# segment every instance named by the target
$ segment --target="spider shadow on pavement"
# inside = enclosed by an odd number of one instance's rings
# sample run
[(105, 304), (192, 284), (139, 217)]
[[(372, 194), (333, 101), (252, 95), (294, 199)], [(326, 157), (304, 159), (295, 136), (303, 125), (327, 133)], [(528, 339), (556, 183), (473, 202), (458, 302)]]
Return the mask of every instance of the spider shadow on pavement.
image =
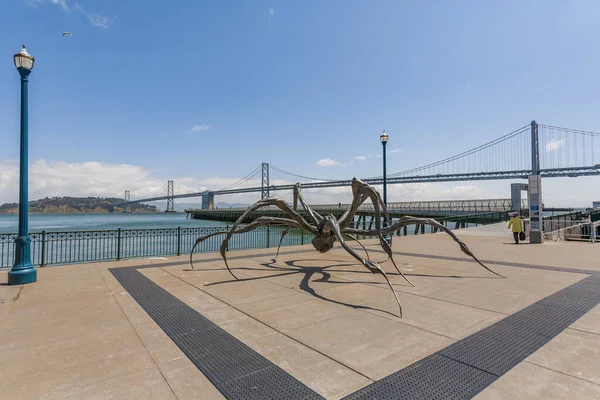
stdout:
[[(232, 269), (242, 273), (245, 271), (272, 271), (277, 272), (271, 275), (258, 276), (207, 283), (203, 286), (214, 286), (229, 283), (253, 281), (258, 280), (301, 274), (302, 278), (298, 288), (304, 292), (324, 301), (357, 309), (377, 311), (396, 317), (397, 315), (388, 311), (373, 307), (354, 304), (333, 299), (324, 296), (316, 291), (310, 284), (313, 282), (348, 285), (355, 284), (363, 284), (368, 282), (332, 279), (332, 273), (339, 272), (347, 272), (373, 275), (373, 272), (360, 270), (354, 271), (343, 269), (334, 269), (342, 267), (358, 266), (357, 263), (340, 263), (340, 260), (305, 259), (289, 261), (283, 261), (287, 266), (274, 265), (277, 261), (273, 258), (271, 262), (260, 263), (260, 265), (269, 269), (258, 268), (236, 267)], [(405, 275), (412, 276), (439, 278), (461, 279), (474, 278), (486, 278), (479, 276), (443, 275), (438, 275), (411, 273), (405, 273)], [(323, 266), (303, 266), (302, 263), (309, 263), (312, 262), (318, 262), (322, 263), (331, 262), (337, 263)], [(378, 282), (369, 281), (368, 283), (376, 285), (387, 285), (386, 281)], [(385, 272), (389, 275), (396, 276), (400, 276), (399, 272)], [(202, 269), (205, 271), (210, 270), (210, 271), (221, 270), (221, 268)], [(395, 286), (409, 287), (404, 284), (392, 284)], [(319, 279), (311, 279), (316, 275), (320, 275)]]

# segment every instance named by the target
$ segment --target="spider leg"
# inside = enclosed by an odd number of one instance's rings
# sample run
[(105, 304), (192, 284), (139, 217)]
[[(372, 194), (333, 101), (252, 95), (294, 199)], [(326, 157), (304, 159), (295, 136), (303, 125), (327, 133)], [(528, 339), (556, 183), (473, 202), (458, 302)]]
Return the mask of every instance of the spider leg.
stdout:
[(353, 200), (350, 209), (345, 212), (339, 219), (338, 221), (341, 227), (343, 228), (349, 225), (353, 221), (355, 216), (358, 209), (364, 202), (367, 198), (367, 195), (362, 195), (355, 191), (353, 186)]
[(394, 260), (391, 247), (388, 242), (384, 239), (382, 235), (380, 233), (379, 237), (380, 243), (382, 247), (386, 253), (396, 269), (404, 279), (414, 287), (416, 287), (402, 272), (398, 267)]
[[(383, 210), (388, 225), (391, 225), (391, 220), (386, 207), (378, 193), (373, 187), (357, 179), (353, 180), (353, 189), (358, 193), (362, 193), (361, 200), (368, 196), (371, 200), (374, 208), (376, 221), (376, 230), (381, 232), (380, 218), (381, 214), (381, 210)], [(411, 286), (416, 287), (402, 272), (398, 267), (394, 260), (390, 244), (384, 239), (382, 234), (379, 234), (378, 237), (380, 241), (380, 244), (398, 272)]]
[[(401, 319), (402, 317), (402, 307), (397, 295), (394, 289), (385, 272), (377, 263), (371, 262), (374, 267), (381, 273), (388, 284), (388, 285), (392, 291), (395, 298), (399, 307), (399, 315)], [(410, 281), (406, 280), (410, 283)]]
[(280, 251), (280, 247), (282, 243), (285, 236), (286, 236), (290, 229), (290, 227), (287, 227), (282, 233), (279, 244), (277, 249), (276, 256), (274, 260), (275, 262), (278, 257), (279, 251)]
[(234, 233), (236, 234), (248, 232), (260, 226), (272, 224), (275, 225), (281, 225), (288, 226), (288, 231), (290, 227), (302, 228), (302, 226), (299, 222), (285, 218), (269, 217), (264, 216), (258, 218), (246, 226), (236, 229), (235, 224), (230, 231), (221, 231), (212, 233), (204, 236), (197, 239), (190, 253), (190, 264), (194, 270), (193, 261), (193, 253), (197, 245), (209, 238), (215, 236), (224, 234), (228, 235), (220, 247), (220, 253), (223, 258), (227, 269), (236, 280), (239, 280), (233, 273), (230, 268), (226, 256), (226, 251), (228, 247), (228, 241)]
[(354, 236), (350, 234), (347, 234), (347, 236), (348, 236), (359, 244), (365, 252), (368, 260), (370, 261), (370, 257), (368, 252), (364, 245)]
[(378, 223), (381, 217), (382, 211), (386, 220), (388, 225), (391, 225), (392, 221), (387, 210), (387, 208), (376, 189), (374, 187), (359, 180), (355, 180), (358, 182), (352, 182), (358, 186), (358, 191), (371, 198), (376, 217), (376, 229), (381, 229), (381, 225)]
[[(317, 230), (305, 221), (303, 217), (294, 210), (283, 200), (277, 197), (270, 197), (257, 202), (246, 210), (235, 222), (230, 232), (224, 240), (220, 250), (223, 257), (225, 258), (225, 252), (228, 247), (228, 242), (237, 226), (243, 222), (248, 215), (260, 208), (268, 206), (276, 206), (289, 216), (291, 219), (299, 224), (301, 228), (316, 235)], [(257, 218), (263, 221), (265, 219)], [(225, 261), (227, 265), (226, 258)]]
[(337, 239), (345, 250), (349, 253), (356, 259), (360, 261), (367, 269), (374, 273), (380, 273), (384, 278), (388, 284), (393, 293), (396, 300), (398, 304), (400, 312), (400, 317), (402, 317), (402, 308), (400, 302), (393, 286), (389, 280), (384, 270), (375, 262), (367, 260), (361, 257), (352, 249), (348, 245), (343, 238), (339, 226), (339, 224), (329, 219), (328, 223), (329, 227), (335, 235)]
[[(376, 230), (381, 231), (381, 217), (382, 209), (388, 225), (392, 225), (392, 221), (387, 210), (387, 208), (376, 189), (372, 186), (363, 182), (355, 177), (352, 183), (352, 187), (354, 199), (350, 210), (340, 218), (340, 222), (339, 224), (342, 229), (347, 227), (353, 219), (356, 212), (362, 203), (368, 198), (370, 198), (372, 203), (375, 214), (375, 218)], [(383, 241), (383, 237), (379, 240)]]
[(264, 199), (257, 202), (251, 206), (237, 219), (232, 228), (232, 230), (244, 221), (248, 215), (260, 208), (270, 206), (274, 206), (278, 208), (288, 215), (290, 219), (297, 222), (305, 230), (316, 235), (317, 230), (314, 226), (310, 225), (300, 214), (293, 209), (283, 200), (277, 197), (270, 197), (265, 199)]
[(298, 200), (304, 209), (306, 213), (310, 216), (311, 220), (317, 225), (320, 223), (323, 218), (320, 214), (310, 208), (305, 201), (302, 194), (301, 189), (301, 185), (299, 182), (294, 185), (293, 194), (293, 209), (297, 211), (297, 206)]
[[(228, 235), (224, 239), (220, 249), (221, 254), (227, 264), (225, 253), (228, 247), (228, 242), (237, 226), (243, 222), (246, 217), (259, 208), (269, 206), (276, 206), (289, 216), (296, 224), (292, 226), (298, 227), (316, 235), (317, 229), (304, 220), (304, 218), (293, 209), (284, 201), (277, 197), (270, 197), (259, 201), (250, 207), (237, 219)], [(279, 221), (280, 224), (291, 226), (283, 221), (290, 221), (290, 219), (284, 218), (276, 218), (272, 217), (271, 221)], [(267, 217), (261, 217), (254, 221), (260, 220), (262, 225), (268, 225), (269, 223)], [(282, 235), (280, 245), (286, 233)]]
[(471, 251), (464, 242), (463, 242), (449, 229), (434, 219), (428, 218), (419, 218), (407, 216), (404, 216), (395, 223), (381, 230), (380, 232), (376, 230), (361, 230), (350, 228), (346, 228), (343, 230), (344, 234), (359, 234), (365, 236), (378, 236), (381, 234), (389, 234), (394, 232), (405, 226), (413, 224), (422, 224), (431, 225), (446, 233), (453, 238), (454, 241), (458, 243), (462, 252), (471, 257), (481, 266), (490, 272), (500, 277), (506, 278), (500, 274), (495, 272), (483, 264)]

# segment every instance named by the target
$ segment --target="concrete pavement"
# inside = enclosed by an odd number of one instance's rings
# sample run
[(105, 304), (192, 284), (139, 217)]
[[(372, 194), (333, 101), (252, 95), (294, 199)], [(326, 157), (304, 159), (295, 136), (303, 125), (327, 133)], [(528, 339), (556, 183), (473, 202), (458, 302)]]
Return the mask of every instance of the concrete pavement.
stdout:
[[(277, 261), (273, 263), (274, 249), (229, 252), (230, 265), (241, 281), (233, 281), (217, 253), (197, 255), (196, 270), (190, 270), (186, 257), (136, 259), (117, 262), (48, 267), (39, 270), (37, 283), (23, 286), (6, 286), (6, 272), (0, 272), (0, 398), (14, 399), (143, 398), (161, 399), (224, 398), (221, 393), (114, 277), (110, 268), (141, 266), (140, 273), (326, 399), (339, 399), (406, 367), (588, 276), (582, 273), (524, 267), (520, 265), (600, 271), (600, 245), (565, 242), (512, 246), (510, 232), (499, 230), (495, 233), (460, 235), (472, 251), (492, 269), (508, 278), (501, 280), (469, 260), (446, 234), (394, 238), (395, 262), (417, 287), (411, 287), (397, 274), (389, 261), (382, 264), (394, 285), (403, 307), (404, 317), (399, 319), (396, 301), (382, 276), (371, 274), (339, 247), (322, 255), (309, 246), (285, 247)], [(522, 398), (600, 398), (600, 306), (597, 306), (481, 392), (477, 399)], [(366, 241), (373, 260), (386, 260), (377, 243)]]

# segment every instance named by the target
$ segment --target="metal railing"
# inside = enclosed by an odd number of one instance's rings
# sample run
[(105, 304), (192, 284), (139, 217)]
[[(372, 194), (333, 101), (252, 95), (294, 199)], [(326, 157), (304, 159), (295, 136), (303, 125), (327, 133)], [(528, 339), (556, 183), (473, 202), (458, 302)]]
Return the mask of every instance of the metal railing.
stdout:
[[(394, 202), (387, 203), (387, 207), (389, 211), (404, 211), (409, 212), (432, 211), (449, 211), (474, 213), (491, 212), (510, 211), (512, 207), (511, 199), (481, 199), (477, 200), (457, 200), (435, 201)], [(337, 204), (319, 204), (310, 206), (314, 211), (346, 210), (350, 209), (351, 203), (339, 203)], [(369, 202), (365, 202), (358, 209), (362, 211), (370, 211), (374, 210), (373, 204)], [(268, 206), (260, 208), (262, 210), (280, 210), (275, 206)], [(527, 200), (521, 200), (521, 208), (527, 209)], [(229, 208), (224, 210), (239, 211), (245, 208)], [(189, 209), (190, 212), (195, 210)], [(207, 211), (205, 210), (196, 210), (199, 211)]]
[(570, 225), (544, 233), (544, 239), (550, 241), (585, 241), (595, 243), (597, 242), (600, 235), (600, 221), (593, 222), (589, 220), (574, 225)]
[[(218, 226), (195, 228), (124, 229), (89, 231), (52, 232), (30, 232), (32, 263), (36, 266), (103, 261), (111, 261), (132, 258), (189, 254), (197, 238), (216, 232), (229, 230), (231, 226)], [(277, 247), (284, 227), (280, 226), (263, 226), (249, 232), (232, 236), (229, 242), (229, 250), (236, 250)], [(451, 229), (460, 229), (507, 220), (508, 216), (507, 212), (495, 212), (436, 219)], [(0, 268), (10, 268), (14, 261), (14, 256), (16, 233), (0, 234)], [(282, 242), (282, 246), (310, 244), (313, 235), (300, 229), (291, 229)], [(197, 246), (195, 252), (218, 252), (225, 235), (218, 235), (208, 239)], [(397, 232), (397, 235), (409, 235), (437, 232), (430, 226), (412, 226)], [(357, 228), (363, 227), (364, 223), (354, 222)]]
[[(496, 223), (510, 220), (509, 212), (501, 212), (493, 212), (472, 214), (457, 216), (450, 216), (438, 218), (433, 218), (438, 222), (442, 224), (450, 230), (461, 229)], [(431, 225), (411, 225), (402, 228), (395, 233), (399, 236), (415, 235), (419, 234), (434, 233), (438, 232), (438, 229)], [(353, 223), (356, 228), (369, 229), (374, 229), (375, 224), (373, 220), (362, 219)], [(397, 221), (397, 218), (392, 218), (392, 222)]]
[[(142, 229), (122, 230), (124, 229), (93, 231), (54, 232), (38, 232), (30, 233), (32, 262), (34, 266), (43, 266), (53, 264), (60, 264), (118, 260), (130, 258), (189, 254), (197, 238), (215, 232), (229, 230), (227, 225), (217, 227)], [(284, 227), (272, 226), (264, 226), (246, 233), (234, 235), (229, 242), (229, 250), (277, 247)], [(14, 261), (15, 240), (18, 234), (0, 234), (0, 268), (10, 268)], [(282, 246), (309, 244), (313, 236), (299, 229), (291, 229), (283, 241)], [(197, 246), (195, 252), (217, 252), (225, 235), (219, 235), (208, 239)]]
[(593, 210), (588, 212), (580, 211), (558, 215), (545, 217), (543, 219), (543, 231), (548, 233), (557, 231), (582, 224), (587, 220), (591, 222), (595, 222), (600, 220), (600, 210)]
[[(403, 202), (390, 202), (386, 205), (389, 211), (405, 211), (409, 212), (432, 211), (450, 211), (461, 212), (478, 213), (495, 212), (510, 211), (512, 207), (511, 199), (482, 199), (478, 200), (461, 200), (439, 201), (425, 201)], [(373, 203), (365, 203), (359, 208), (362, 210), (373, 210)], [(521, 200), (521, 207), (526, 209), (527, 205), (526, 200)]]

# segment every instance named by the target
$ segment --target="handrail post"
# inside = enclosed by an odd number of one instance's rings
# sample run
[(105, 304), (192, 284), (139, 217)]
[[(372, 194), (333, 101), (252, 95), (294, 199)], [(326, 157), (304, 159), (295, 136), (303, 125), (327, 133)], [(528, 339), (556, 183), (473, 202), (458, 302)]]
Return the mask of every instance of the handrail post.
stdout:
[(177, 255), (180, 256), (181, 254), (181, 227), (178, 227), (177, 230)]
[(304, 229), (301, 229), (301, 245), (304, 245)]
[(267, 225), (267, 233), (266, 248), (269, 248), (270, 246), (270, 227), (271, 226)]
[(41, 256), (40, 267), (46, 267), (46, 232), (44, 231), (42, 231), (42, 237), (41, 252)]
[(120, 260), (121, 258), (121, 228), (118, 228), (117, 233), (117, 260)]

